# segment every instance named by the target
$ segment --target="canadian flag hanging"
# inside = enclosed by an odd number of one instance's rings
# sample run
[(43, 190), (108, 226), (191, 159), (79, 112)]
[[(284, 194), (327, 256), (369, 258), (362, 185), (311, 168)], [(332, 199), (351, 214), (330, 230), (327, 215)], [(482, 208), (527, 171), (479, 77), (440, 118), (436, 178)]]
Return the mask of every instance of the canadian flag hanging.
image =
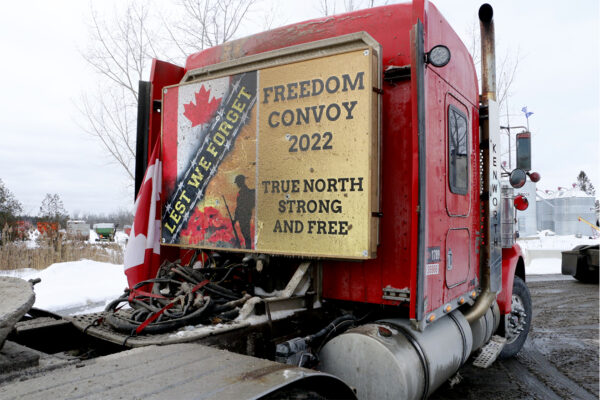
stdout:
[(124, 257), (124, 267), (130, 289), (141, 281), (154, 278), (158, 270), (160, 262), (160, 243), (161, 221), (160, 196), (162, 185), (162, 164), (160, 158), (160, 136), (155, 144), (134, 207), (134, 222), (131, 230)]

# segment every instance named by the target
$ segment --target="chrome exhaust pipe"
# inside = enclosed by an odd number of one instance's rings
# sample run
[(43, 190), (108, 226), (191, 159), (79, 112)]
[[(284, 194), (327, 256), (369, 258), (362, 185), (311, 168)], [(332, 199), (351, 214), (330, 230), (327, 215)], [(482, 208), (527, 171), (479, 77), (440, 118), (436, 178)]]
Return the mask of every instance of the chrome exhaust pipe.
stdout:
[(487, 3), (481, 6), (478, 13), (480, 21), (481, 51), (481, 65), (482, 95), (483, 97), (482, 102), (486, 105), (488, 100), (496, 100), (496, 76), (495, 53), (495, 34), (493, 16), (493, 8)]
[[(481, 45), (481, 73), (482, 89), (481, 102), (483, 107), (487, 107), (490, 101), (496, 101), (496, 76), (495, 53), (495, 40), (493, 14), (493, 8), (487, 3), (481, 6), (479, 10)], [(465, 312), (466, 319), (471, 324), (480, 319), (490, 308), (496, 298), (497, 291), (491, 289), (498, 284), (492, 285), (491, 266), (492, 251), (489, 236), (484, 247), (482, 246), (480, 255), (481, 267), (481, 274), (480, 278), (482, 291), (473, 306)], [(489, 149), (483, 149), (483, 168), (482, 179), (484, 188), (490, 188), (490, 160)], [(488, 211), (484, 216), (484, 232), (490, 232), (491, 218)], [(489, 141), (489, 129), (485, 125), (482, 131), (483, 141)], [(488, 201), (485, 201), (485, 209), (489, 209)]]

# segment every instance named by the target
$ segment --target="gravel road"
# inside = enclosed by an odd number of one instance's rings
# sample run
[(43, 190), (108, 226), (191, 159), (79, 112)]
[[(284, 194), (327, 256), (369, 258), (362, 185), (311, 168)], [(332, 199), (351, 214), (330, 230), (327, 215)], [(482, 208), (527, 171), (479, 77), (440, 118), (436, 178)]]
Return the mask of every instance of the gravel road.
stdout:
[(599, 399), (599, 288), (597, 284), (583, 284), (570, 277), (558, 275), (545, 276), (527, 276), (527, 282), (532, 296), (533, 308), (533, 323), (528, 339), (520, 353), (513, 359), (497, 361), (488, 369), (481, 369), (474, 367), (469, 363), (459, 371), (460, 381), (454, 385), (446, 384), (440, 388), (429, 398), (438, 400), (453, 399), (502, 400), (511, 399)]

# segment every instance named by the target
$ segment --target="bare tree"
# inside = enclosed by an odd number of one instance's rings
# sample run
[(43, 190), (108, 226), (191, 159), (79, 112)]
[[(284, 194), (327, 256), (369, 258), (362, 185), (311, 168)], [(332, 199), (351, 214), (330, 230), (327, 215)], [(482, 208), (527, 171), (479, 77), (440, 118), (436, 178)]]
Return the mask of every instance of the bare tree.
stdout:
[(91, 22), (90, 31), (92, 43), (88, 49), (83, 55), (84, 59), (99, 73), (116, 86), (126, 89), (137, 102), (137, 94), (138, 82), (149, 68), (151, 59), (158, 56), (155, 46), (158, 41), (158, 32), (153, 28), (148, 28), (149, 18), (149, 8), (144, 2), (130, 2), (122, 13), (117, 14), (114, 19), (108, 22), (101, 18), (95, 10), (91, 9)]
[[(324, 16), (334, 15), (337, 11), (342, 12), (350, 12), (361, 9), (370, 8), (377, 6), (384, 5), (388, 4), (389, 1), (367, 0), (320, 0), (318, 7), (319, 12)], [(340, 6), (342, 7), (335, 7)]]
[[(501, 110), (507, 105), (507, 102), (511, 95), (511, 88), (517, 75), (520, 57), (520, 50), (517, 46), (503, 53), (496, 51), (496, 100), (498, 104), (498, 109)], [(479, 21), (474, 21), (467, 34), (468, 42), (467, 47), (472, 57), (476, 68), (478, 79), (480, 82), (481, 49)]]
[(111, 159), (123, 168), (129, 178), (134, 179), (135, 139), (136, 104), (130, 100), (133, 96), (125, 88), (109, 87), (104, 90), (99, 89), (94, 95), (83, 94), (80, 100), (79, 108), (85, 122), (84, 129), (98, 140)]
[(320, 13), (324, 16), (334, 15), (336, 13), (335, 6), (335, 1), (333, 0), (320, 0), (318, 9)]
[(138, 91), (138, 83), (148, 71), (152, 57), (157, 57), (156, 44), (158, 40), (157, 34), (148, 27), (149, 13), (146, 4), (141, 3), (129, 3), (123, 13), (109, 22), (105, 21), (96, 11), (92, 10), (90, 27), (91, 43), (87, 51), (83, 53), (84, 59), (104, 78), (95, 94), (84, 93), (78, 106), (82, 116), (84, 130), (97, 139), (111, 159), (123, 167), (129, 178), (134, 179), (135, 140)]
[(66, 221), (68, 218), (68, 213), (65, 209), (62, 200), (58, 194), (51, 194), (47, 193), (41, 204), (39, 212), (39, 216), (44, 220), (48, 222), (56, 222), (62, 225), (62, 226), (66, 226)]
[(184, 17), (175, 23), (165, 21), (165, 27), (168, 31), (171, 42), (178, 48), (182, 55), (186, 56), (193, 52), (219, 45), (234, 38), (247, 18), (252, 7), (256, 4), (257, 0), (180, 0), (179, 6)]
[(84, 58), (102, 78), (97, 92), (83, 94), (78, 105), (82, 118), (82, 128), (99, 141), (109, 158), (123, 168), (133, 184), (134, 175), (138, 82), (148, 76), (152, 58), (173, 59), (166, 55), (176, 49), (183, 56), (202, 49), (220, 44), (233, 38), (257, 0), (181, 0), (174, 5), (180, 12), (175, 19), (156, 18), (156, 24), (147, 2), (130, 0), (123, 9), (115, 11), (114, 17), (107, 20), (92, 9), (90, 24), (90, 46), (82, 54)]

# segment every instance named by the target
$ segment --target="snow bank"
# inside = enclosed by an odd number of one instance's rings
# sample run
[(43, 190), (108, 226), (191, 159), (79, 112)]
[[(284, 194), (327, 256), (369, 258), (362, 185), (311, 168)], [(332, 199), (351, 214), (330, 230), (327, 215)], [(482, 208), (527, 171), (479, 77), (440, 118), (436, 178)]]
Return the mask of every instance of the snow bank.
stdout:
[(552, 250), (570, 250), (579, 245), (597, 244), (599, 239), (591, 239), (585, 235), (578, 239), (575, 235), (566, 235), (562, 236), (556, 235), (551, 231), (547, 231), (538, 232), (538, 235), (516, 240), (523, 250), (537, 249)]
[(117, 230), (115, 234), (115, 241), (120, 244), (126, 244), (128, 240), (129, 236), (124, 231), (120, 230)]
[(99, 238), (98, 234), (94, 231), (96, 230), (91, 229), (90, 231), (89, 238), (89, 243), (93, 244), (97, 243), (97, 241)]
[(518, 239), (517, 242), (523, 251), (525, 262), (525, 270), (527, 275), (548, 274), (561, 274), (561, 251), (570, 250), (579, 245), (589, 245), (598, 243), (598, 239), (586, 237), (577, 238), (575, 235), (568, 235), (560, 236), (551, 231), (540, 231), (536, 236), (526, 238)]
[(561, 274), (561, 258), (534, 258), (530, 260), (529, 265), (526, 266), (526, 274), (529, 275), (552, 274)]
[(578, 198), (585, 197), (593, 197), (593, 195), (590, 195), (581, 190), (580, 188), (576, 187), (567, 188), (563, 187), (559, 187), (556, 191), (550, 190), (543, 191), (541, 190), (537, 190), (537, 195), (541, 198), (548, 200), (559, 198), (580, 197)]
[(40, 277), (42, 281), (34, 286), (36, 297), (34, 307), (44, 309), (55, 312), (82, 309), (78, 312), (90, 312), (102, 309), (104, 304), (120, 296), (127, 285), (127, 281), (123, 271), (123, 265), (98, 262), (84, 259), (76, 262), (56, 263), (43, 270), (39, 271), (30, 269), (13, 271), (0, 271), (1, 275), (17, 276), (27, 280)]

